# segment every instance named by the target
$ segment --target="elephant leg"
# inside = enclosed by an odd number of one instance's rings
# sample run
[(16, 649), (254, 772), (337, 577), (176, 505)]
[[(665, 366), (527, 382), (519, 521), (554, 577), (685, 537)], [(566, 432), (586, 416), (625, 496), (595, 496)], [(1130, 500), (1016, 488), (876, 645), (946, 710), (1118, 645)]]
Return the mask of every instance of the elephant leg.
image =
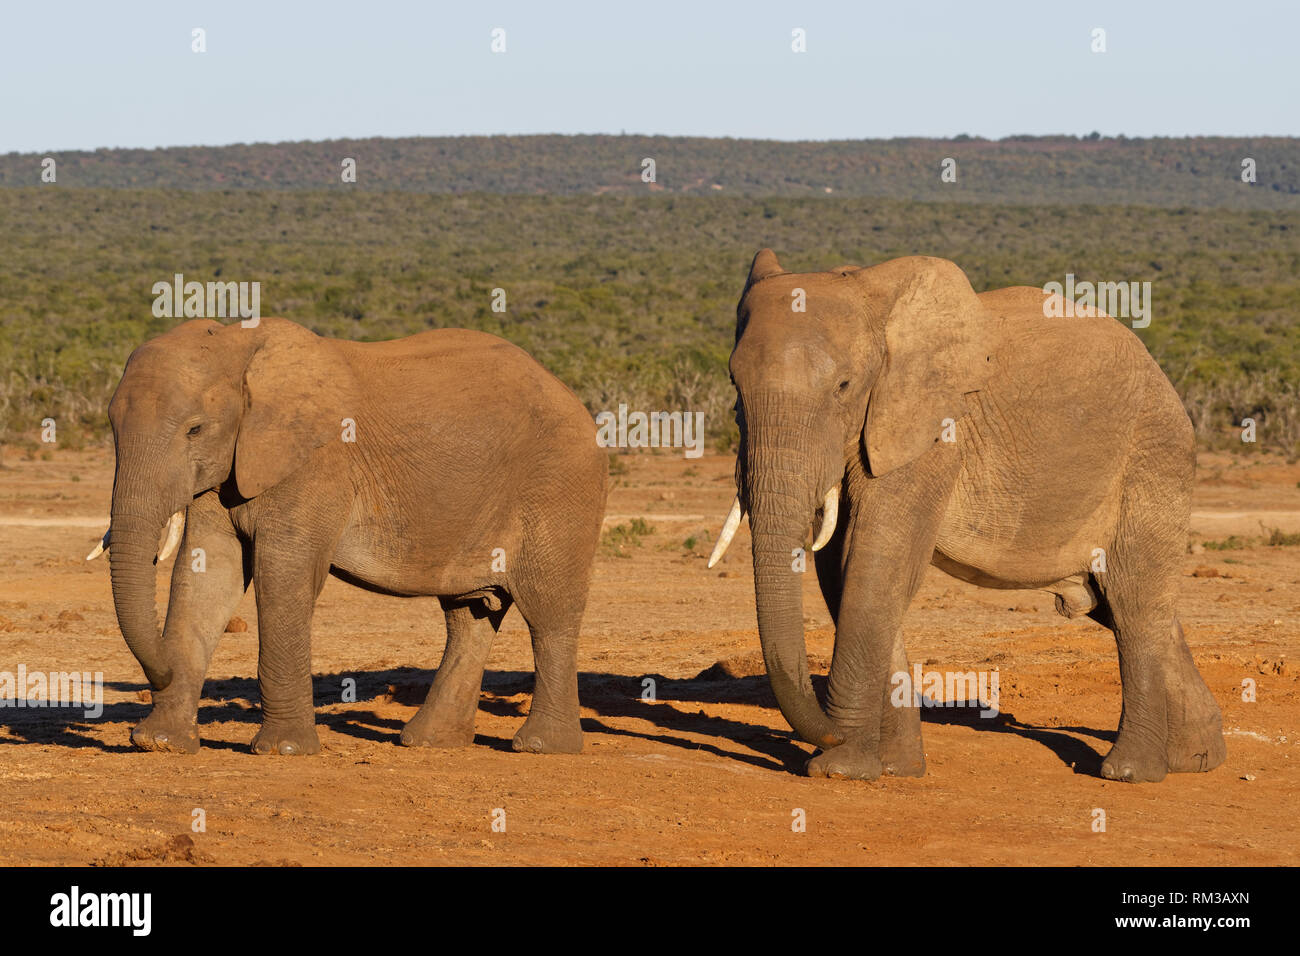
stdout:
[[(515, 751), (534, 753), (580, 753), (583, 745), (577, 678), (578, 641), (601, 524), (599, 512), (567, 510), (553, 506), (530, 518), (530, 535), (522, 547), (508, 590), (529, 627), (534, 658), (535, 684), (529, 715), (511, 742)], [(553, 502), (572, 502), (573, 489), (559, 486), (553, 493)]]
[(580, 602), (573, 602), (571, 592), (560, 606), (525, 607), (524, 599), (519, 599), (520, 609), (529, 626), (535, 665), (535, 683), (532, 703), (528, 717), (513, 739), (512, 746), (515, 751), (535, 753), (579, 753), (583, 748), (577, 682), (577, 653), (580, 624), (586, 592), (585, 581), (579, 591)]
[(829, 683), (827, 713), (845, 737), (845, 743), (816, 755), (806, 764), (809, 776), (874, 779), (882, 773), (904, 776), (922, 776), (925, 768), (920, 712), (911, 694), (896, 707), (893, 676), (909, 671), (901, 621), (931, 562), (948, 496), (956, 479), (959, 462), (956, 455), (937, 453), (880, 479), (857, 480), (850, 486), (851, 511), (843, 555), (843, 583)]
[(330, 519), (329, 501), (323, 497), (311, 503), (320, 510), (309, 516), (277, 514), (272, 521), (260, 520), (254, 535), (255, 584), (259, 631), (258, 677), (263, 723), (251, 746), (254, 753), (295, 755), (319, 753), (320, 746), (316, 730), (311, 672), (311, 630), (315, 603), (327, 576), (332, 555), (346, 517), (341, 515), (336, 523)]
[(174, 565), (162, 642), (163, 659), (172, 677), (166, 686), (153, 692), (153, 709), (146, 719), (134, 728), (131, 735), (132, 743), (143, 750), (193, 752), (199, 749), (197, 713), (206, 671), (223, 631), (246, 590), (250, 578), (246, 552), (215, 492), (209, 492), (195, 501), (187, 510), (185, 533)]
[(1093, 574), (1105, 598), (1095, 617), (1113, 630), (1117, 642), (1122, 688), (1122, 710), (1116, 742), (1100, 767), (1102, 777), (1127, 782), (1157, 782), (1169, 772), (1205, 772), (1219, 765), (1226, 757), (1220, 708), (1196, 668), (1173, 607), (1184, 545), (1184, 534), (1173, 522), (1166, 528), (1157, 523), (1139, 525), (1126, 519), (1135, 511), (1126, 504), (1121, 513), (1120, 534), (1107, 557), (1106, 571)]
[(448, 748), (464, 747), (472, 743), (483, 675), (494, 637), (509, 605), (486, 613), (487, 621), (477, 620), (473, 605), (444, 602), (447, 636), (446, 647), (426, 700), (402, 731), (400, 741), (403, 745)]

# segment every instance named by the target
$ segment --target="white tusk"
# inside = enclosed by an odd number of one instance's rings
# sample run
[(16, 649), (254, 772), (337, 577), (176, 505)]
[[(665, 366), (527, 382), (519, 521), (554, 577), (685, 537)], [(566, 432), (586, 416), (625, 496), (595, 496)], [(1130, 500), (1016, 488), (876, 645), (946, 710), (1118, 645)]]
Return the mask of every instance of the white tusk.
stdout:
[(717, 541), (708, 562), (707, 568), (713, 568), (726, 551), (738, 528), (743, 514), (739, 496), (737, 495), (722, 528)]
[(96, 559), (107, 551), (109, 546), (109, 541), (110, 531), (106, 531), (103, 536), (99, 544), (87, 555), (86, 560), (89, 561)]
[(156, 562), (161, 563), (169, 557), (175, 550), (181, 538), (185, 523), (185, 511), (181, 510), (173, 514), (169, 520), (167, 531), (167, 537), (162, 548), (158, 554)]
[(840, 488), (838, 484), (828, 491), (823, 506), (823, 518), (820, 530), (812, 546), (814, 552), (820, 550), (830, 540), (836, 529)]

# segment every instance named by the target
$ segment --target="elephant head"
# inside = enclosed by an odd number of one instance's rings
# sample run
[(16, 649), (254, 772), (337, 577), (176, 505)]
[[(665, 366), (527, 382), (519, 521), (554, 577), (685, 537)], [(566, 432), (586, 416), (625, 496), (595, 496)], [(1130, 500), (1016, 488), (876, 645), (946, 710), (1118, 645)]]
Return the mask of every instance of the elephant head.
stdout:
[(793, 570), (797, 550), (805, 546), (820, 510), (820, 523), (811, 548), (818, 550), (832, 538), (839, 520), (842, 483), (855, 460), (863, 480), (874, 480), (917, 459), (940, 440), (947, 421), (959, 421), (964, 413), (964, 394), (980, 389), (991, 360), (985, 311), (962, 271), (950, 261), (925, 257), (900, 258), (869, 268), (842, 267), (827, 273), (787, 274), (769, 249), (757, 253), (737, 309), (736, 341), (730, 364), (741, 436), (737, 464), (738, 494), (710, 560), (710, 568), (723, 554), (744, 513), (750, 516), (758, 624), (768, 677), (783, 715), (802, 738), (825, 749), (843, 740), (814, 695), (806, 660), (800, 580)]
[[(210, 320), (191, 320), (146, 343), (133, 351), (108, 408), (116, 451), (110, 527), (94, 557), (108, 545), (115, 612), (124, 638), (154, 689), (166, 687), (172, 675), (162, 651), (155, 606), (156, 564), (177, 544), (187, 508), (195, 497), (216, 488), (236, 501), (255, 497), (304, 464), (312, 450), (340, 434), (339, 422), (353, 389), (350, 374), (326, 342), (293, 322), (264, 318), (257, 327), (225, 326)], [(157, 545), (165, 523), (169, 528), (168, 541), (156, 558)]]

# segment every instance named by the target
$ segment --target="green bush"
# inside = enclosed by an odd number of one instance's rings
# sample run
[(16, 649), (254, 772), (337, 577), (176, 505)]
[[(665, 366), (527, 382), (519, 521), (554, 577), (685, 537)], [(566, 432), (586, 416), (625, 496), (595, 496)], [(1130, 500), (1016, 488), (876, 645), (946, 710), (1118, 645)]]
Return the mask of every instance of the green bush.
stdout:
[[(773, 246), (788, 269), (806, 270), (921, 253), (951, 258), (964, 268), (977, 290), (1061, 280), (1068, 271), (1083, 279), (1153, 281), (1154, 321), (1138, 333), (1179, 391), (1203, 445), (1241, 449), (1241, 419), (1255, 419), (1257, 447), (1296, 455), (1300, 444), (1300, 212), (1178, 208), (964, 204), (862, 198), (700, 195), (451, 195), (341, 191), (288, 192), (72, 189), (61, 186), (0, 189), (0, 220), (13, 225), (0, 233), (0, 437), (31, 436), (48, 415), (61, 429), (107, 435), (106, 406), (130, 350), (178, 321), (153, 317), (151, 285), (180, 271), (190, 280), (260, 281), (263, 314), (289, 317), (323, 334), (373, 342), (442, 326), (490, 331), (519, 344), (573, 388), (593, 413), (618, 408), (702, 411), (711, 448), (733, 449), (737, 436), (726, 364), (733, 343), (735, 306), (751, 257), (759, 246)], [(491, 311), (493, 288), (507, 290), (507, 312)]]

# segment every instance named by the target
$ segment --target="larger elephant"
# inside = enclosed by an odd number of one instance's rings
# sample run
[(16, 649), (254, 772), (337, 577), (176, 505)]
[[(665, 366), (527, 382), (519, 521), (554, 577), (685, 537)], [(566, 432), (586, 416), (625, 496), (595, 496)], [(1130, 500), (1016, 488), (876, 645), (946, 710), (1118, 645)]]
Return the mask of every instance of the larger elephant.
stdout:
[[(925, 765), (918, 708), (895, 706), (890, 677), (907, 669), (902, 620), (929, 564), (982, 587), (1048, 589), (1066, 616), (1087, 614), (1112, 630), (1117, 641), (1123, 705), (1116, 742), (1100, 766), (1103, 777), (1126, 781), (1158, 781), (1171, 771), (1208, 771), (1225, 759), (1220, 710), (1193, 663), (1176, 614), (1175, 600), (1186, 541), (1195, 457), (1193, 431), (1175, 391), (1134, 333), (1105, 314), (1049, 319), (1042, 289), (1010, 288), (977, 294), (956, 264), (932, 257), (904, 257), (873, 266), (791, 275), (766, 248), (755, 256), (737, 311), (736, 342), (730, 361), (740, 433), (736, 500), (710, 563), (721, 557), (743, 514), (749, 513), (759, 633), (770, 681), (782, 713), (800, 736), (821, 749), (806, 765), (809, 775), (872, 779), (883, 773), (921, 775)], [(820, 587), (835, 622), (835, 642), (824, 712), (811, 685), (805, 650), (797, 553), (811, 535)]]
[[(131, 735), (141, 749), (193, 752), (199, 746), (197, 708), (207, 667), (225, 625), (251, 580), (256, 582), (262, 725), (251, 746), (256, 753), (307, 754), (320, 749), (314, 723), (310, 635), (314, 605), (328, 573), (385, 595), (439, 597), (447, 623), (446, 649), (426, 701), (401, 733), (402, 744), (458, 747), (471, 743), (482, 675), (493, 637), (510, 605), (517, 606), (531, 631), (537, 683), (530, 715), (514, 739), (515, 750), (574, 753), (582, 748), (576, 670), (577, 641), (604, 510), (607, 460), (596, 444), (594, 421), (576, 396), (520, 349), (492, 335), (463, 330), (430, 331), (395, 341), (364, 343), (327, 339), (284, 319), (263, 319), (254, 327), (189, 320), (133, 351), (109, 408), (117, 456), (108, 542), (114, 603), (121, 631), (153, 688), (153, 710)], [(154, 598), (156, 549), (171, 515), (172, 541), (183, 526), (164, 627), (158, 628)]]

